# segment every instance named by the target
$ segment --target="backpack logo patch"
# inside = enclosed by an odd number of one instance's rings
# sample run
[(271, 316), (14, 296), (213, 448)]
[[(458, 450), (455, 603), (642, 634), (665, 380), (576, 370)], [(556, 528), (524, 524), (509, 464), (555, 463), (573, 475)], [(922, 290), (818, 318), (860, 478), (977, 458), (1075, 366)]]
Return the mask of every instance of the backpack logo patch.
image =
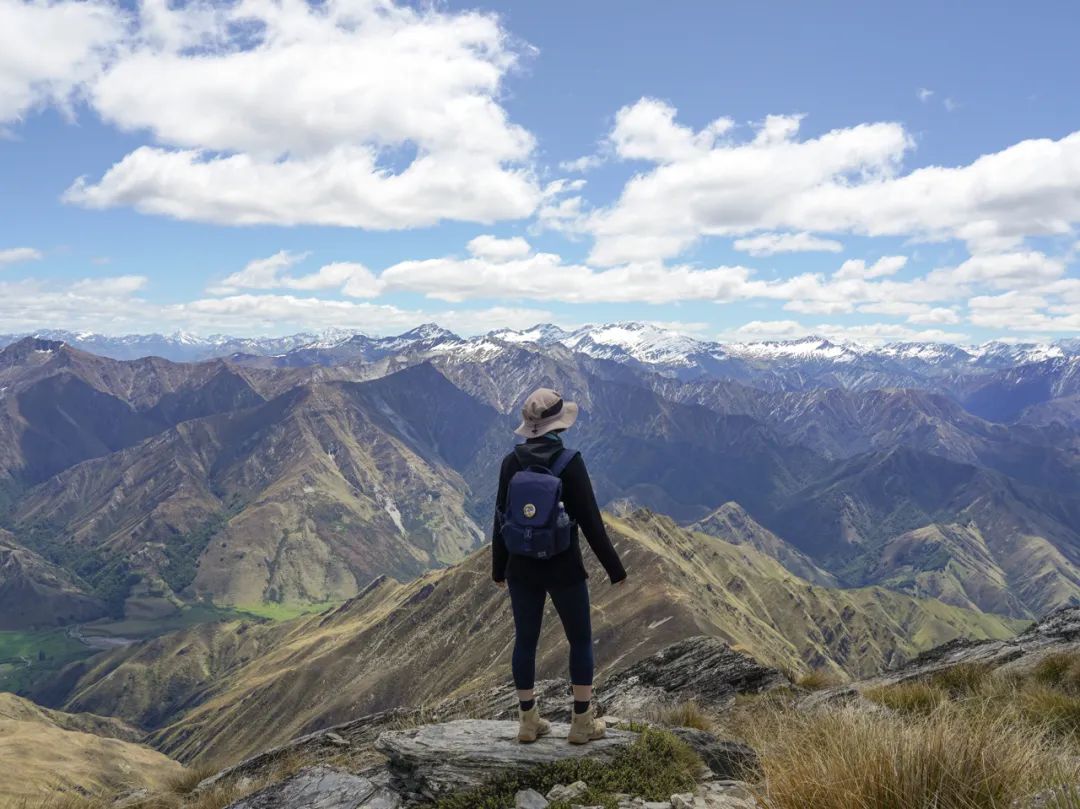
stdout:
[(530, 519), (534, 517), (536, 513), (536, 509), (535, 504), (529, 503), (524, 505), (523, 509), (523, 513), (526, 519)]

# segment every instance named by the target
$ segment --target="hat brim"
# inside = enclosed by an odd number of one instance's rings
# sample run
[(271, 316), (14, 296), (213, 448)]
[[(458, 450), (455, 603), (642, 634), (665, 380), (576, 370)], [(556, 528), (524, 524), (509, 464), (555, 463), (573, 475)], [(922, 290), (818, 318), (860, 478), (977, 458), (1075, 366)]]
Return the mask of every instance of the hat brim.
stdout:
[(559, 413), (547, 419), (536, 421), (524, 421), (514, 430), (515, 434), (528, 438), (537, 437), (558, 429), (567, 429), (575, 423), (579, 412), (578, 405), (573, 402), (565, 401)]

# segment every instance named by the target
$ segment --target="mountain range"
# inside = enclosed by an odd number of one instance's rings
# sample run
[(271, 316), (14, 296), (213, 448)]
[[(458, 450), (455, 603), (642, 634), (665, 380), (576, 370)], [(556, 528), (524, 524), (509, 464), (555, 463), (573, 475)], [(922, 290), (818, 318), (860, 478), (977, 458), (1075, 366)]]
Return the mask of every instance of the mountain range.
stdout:
[(25, 338), (0, 350), (0, 496), (7, 563), (0, 570), (0, 605), (21, 603), (21, 592), (37, 592), (34, 609), (8, 621), (32, 628), (102, 617), (160, 619), (198, 603), (230, 608), (320, 604), (352, 597), (382, 574), (404, 581), (462, 559), (484, 542), (499, 459), (509, 446), (517, 405), (537, 384), (555, 387), (582, 405), (572, 442), (585, 453), (600, 502), (613, 510), (644, 507), (728, 539), (736, 531), (717, 511), (732, 503), (770, 535), (754, 545), (813, 582), (848, 587), (876, 585), (973, 609), (1026, 618), (1080, 598), (1080, 359), (1075, 346), (891, 347), (861, 350), (820, 341), (717, 347), (638, 323), (565, 332), (550, 326), (465, 340), (432, 325), (390, 339), (341, 334), (305, 343), (273, 356), (244, 353), (184, 364), (153, 356), (119, 361), (44, 338)]

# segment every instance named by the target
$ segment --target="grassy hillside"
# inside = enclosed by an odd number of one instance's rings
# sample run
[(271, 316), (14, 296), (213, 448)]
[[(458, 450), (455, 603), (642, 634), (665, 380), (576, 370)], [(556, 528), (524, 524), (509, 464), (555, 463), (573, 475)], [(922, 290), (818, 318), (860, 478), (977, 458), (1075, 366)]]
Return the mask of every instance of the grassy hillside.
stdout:
[(136, 732), (113, 719), (49, 711), (12, 695), (0, 694), (0, 762), (0, 806), (39, 806), (49, 797), (61, 792), (95, 793), (143, 788), (159, 788), (183, 772), (182, 766), (154, 750), (130, 740)]
[[(152, 731), (154, 745), (185, 760), (232, 759), (317, 728), (397, 705), (420, 705), (507, 681), (513, 628), (506, 593), (490, 582), (488, 552), (485, 548), (458, 566), (431, 573), (405, 586), (386, 579), (332, 611), (273, 626), (236, 622), (200, 627), (112, 653), (72, 672), (51, 696), (71, 710), (107, 711)], [(613, 589), (594, 568), (592, 586), (599, 675), (635, 661), (680, 638), (703, 634), (720, 637), (769, 663), (797, 671), (870, 672), (956, 636), (1007, 637), (1020, 625), (1015, 621), (874, 588), (845, 591), (810, 585), (755, 549), (683, 530), (667, 518), (641, 511), (629, 518), (609, 518), (610, 530), (631, 575), (627, 585)], [(564, 676), (566, 643), (553, 613), (546, 621), (538, 660), (541, 677)]]

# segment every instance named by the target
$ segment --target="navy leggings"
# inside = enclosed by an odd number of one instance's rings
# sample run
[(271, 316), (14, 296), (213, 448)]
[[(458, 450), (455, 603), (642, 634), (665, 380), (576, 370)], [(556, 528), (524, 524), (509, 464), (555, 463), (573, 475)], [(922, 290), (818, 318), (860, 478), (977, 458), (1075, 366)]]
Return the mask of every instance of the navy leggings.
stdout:
[(592, 685), (594, 666), (588, 587), (586, 581), (548, 592), (544, 586), (521, 579), (509, 578), (508, 585), (515, 624), (515, 642), (512, 659), (513, 676), (517, 690), (528, 690), (534, 688), (536, 652), (540, 635), (546, 597), (549, 593), (560, 618), (565, 634), (570, 645), (570, 682), (575, 685)]

